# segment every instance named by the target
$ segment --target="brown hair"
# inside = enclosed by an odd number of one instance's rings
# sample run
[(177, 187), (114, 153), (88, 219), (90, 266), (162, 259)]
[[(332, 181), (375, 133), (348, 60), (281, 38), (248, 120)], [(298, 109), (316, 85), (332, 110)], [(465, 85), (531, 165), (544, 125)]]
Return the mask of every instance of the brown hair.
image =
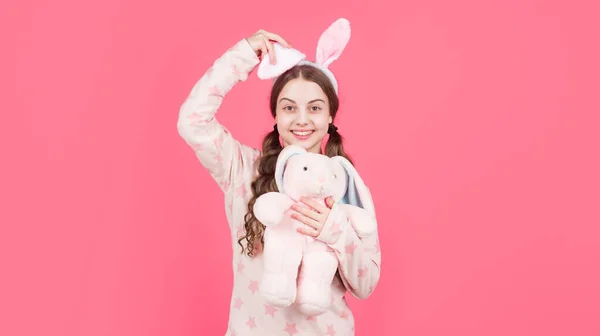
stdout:
[[(262, 145), (262, 154), (256, 162), (256, 166), (258, 175), (251, 185), (253, 195), (248, 204), (248, 211), (244, 218), (245, 236), (239, 238), (238, 243), (242, 248), (242, 252), (246, 252), (248, 256), (255, 256), (264, 243), (264, 234), (265, 226), (256, 219), (253, 212), (253, 207), (256, 200), (260, 195), (273, 191), (278, 191), (275, 180), (275, 168), (278, 157), (282, 149), (277, 128), (272, 131), (265, 136)], [(292, 79), (300, 78), (317, 83), (321, 88), (328, 98), (330, 115), (334, 121), (339, 107), (339, 100), (334, 88), (327, 76), (315, 67), (308, 65), (300, 65), (292, 68), (278, 77), (273, 85), (270, 97), (270, 108), (272, 116), (276, 117), (277, 99), (284, 86)], [(329, 138), (326, 145), (324, 154), (330, 157), (339, 155), (351, 160), (344, 150), (342, 137), (335, 126), (329, 125)], [(241, 242), (245, 240), (248, 245), (245, 249)]]

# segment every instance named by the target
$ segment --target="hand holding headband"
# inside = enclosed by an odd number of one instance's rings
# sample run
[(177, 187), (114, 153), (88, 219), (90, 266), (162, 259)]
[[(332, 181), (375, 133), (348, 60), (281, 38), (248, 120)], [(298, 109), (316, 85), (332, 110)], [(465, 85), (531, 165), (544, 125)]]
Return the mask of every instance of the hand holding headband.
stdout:
[(351, 33), (350, 24), (347, 19), (339, 18), (323, 32), (318, 41), (317, 45), (315, 62), (307, 61), (305, 54), (293, 48), (288, 48), (283, 46), (276, 42), (273, 43), (277, 62), (276, 64), (271, 64), (269, 55), (266, 54), (259, 65), (257, 75), (261, 79), (266, 79), (275, 78), (296, 65), (307, 64), (315, 67), (322, 71), (328, 76), (337, 92), (338, 90), (337, 80), (333, 74), (328, 68), (331, 63), (339, 58), (350, 39)]

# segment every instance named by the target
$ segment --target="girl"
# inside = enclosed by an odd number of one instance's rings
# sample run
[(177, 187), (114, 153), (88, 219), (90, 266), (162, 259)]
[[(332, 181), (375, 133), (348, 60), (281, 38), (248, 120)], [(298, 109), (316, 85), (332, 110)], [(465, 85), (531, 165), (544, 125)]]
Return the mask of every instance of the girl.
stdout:
[[(288, 42), (276, 34), (261, 30), (248, 38), (242, 39), (221, 56), (195, 85), (181, 108), (178, 121), (179, 134), (193, 150), (202, 165), (207, 169), (225, 195), (226, 215), (231, 230), (234, 253), (233, 261), (234, 277), (227, 336), (262, 335), (354, 335), (354, 319), (344, 297), (346, 290), (361, 300), (370, 296), (379, 280), (380, 253), (377, 233), (366, 239), (359, 238), (351, 225), (345, 225), (341, 234), (334, 237), (328, 236), (326, 229), (334, 219), (338, 222), (343, 213), (336, 210), (336, 204), (328, 199), (325, 206), (309, 200), (302, 206), (294, 206), (294, 217), (306, 225), (300, 232), (327, 243), (339, 259), (338, 271), (331, 285), (333, 294), (332, 303), (326, 312), (317, 316), (306, 316), (292, 306), (285, 308), (268, 305), (257, 291), (263, 268), (261, 249), (263, 242), (264, 227), (253, 215), (253, 205), (257, 197), (269, 191), (276, 191), (274, 175), (277, 158), (283, 147), (294, 144), (320, 154), (323, 140), (329, 134), (324, 153), (328, 156), (340, 155), (347, 158), (340, 135), (333, 123), (338, 110), (337, 83), (327, 70), (313, 64), (300, 62), (278, 76), (273, 85), (270, 100), (270, 109), (276, 123), (272, 130), (264, 139), (261, 150), (252, 148), (238, 142), (214, 117), (225, 95), (235, 84), (246, 80), (254, 68), (266, 59), (273, 66), (278, 64), (274, 41), (287, 50), (293, 50)], [(342, 219), (348, 223), (353, 219), (347, 216)]]

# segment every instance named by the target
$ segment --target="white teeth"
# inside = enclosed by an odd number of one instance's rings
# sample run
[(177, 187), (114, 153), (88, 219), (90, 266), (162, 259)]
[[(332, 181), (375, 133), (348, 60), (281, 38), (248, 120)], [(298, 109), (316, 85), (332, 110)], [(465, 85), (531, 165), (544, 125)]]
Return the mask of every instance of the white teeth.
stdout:
[(312, 131), (293, 131), (293, 133), (300, 136), (304, 136), (308, 135), (312, 133)]

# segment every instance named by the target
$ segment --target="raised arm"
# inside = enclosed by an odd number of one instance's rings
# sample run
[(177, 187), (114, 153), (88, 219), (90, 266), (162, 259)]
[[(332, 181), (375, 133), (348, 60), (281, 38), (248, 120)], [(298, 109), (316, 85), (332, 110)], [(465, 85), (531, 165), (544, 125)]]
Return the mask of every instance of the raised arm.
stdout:
[(223, 99), (236, 83), (247, 80), (249, 74), (259, 62), (259, 59), (247, 40), (243, 39), (238, 42), (215, 61), (195, 85), (181, 107), (177, 124), (178, 133), (192, 149), (203, 166), (207, 169), (223, 191), (227, 190), (232, 183), (235, 176), (253, 164), (254, 159), (259, 151), (238, 142), (223, 125), (218, 122), (215, 115), (221, 105)]

